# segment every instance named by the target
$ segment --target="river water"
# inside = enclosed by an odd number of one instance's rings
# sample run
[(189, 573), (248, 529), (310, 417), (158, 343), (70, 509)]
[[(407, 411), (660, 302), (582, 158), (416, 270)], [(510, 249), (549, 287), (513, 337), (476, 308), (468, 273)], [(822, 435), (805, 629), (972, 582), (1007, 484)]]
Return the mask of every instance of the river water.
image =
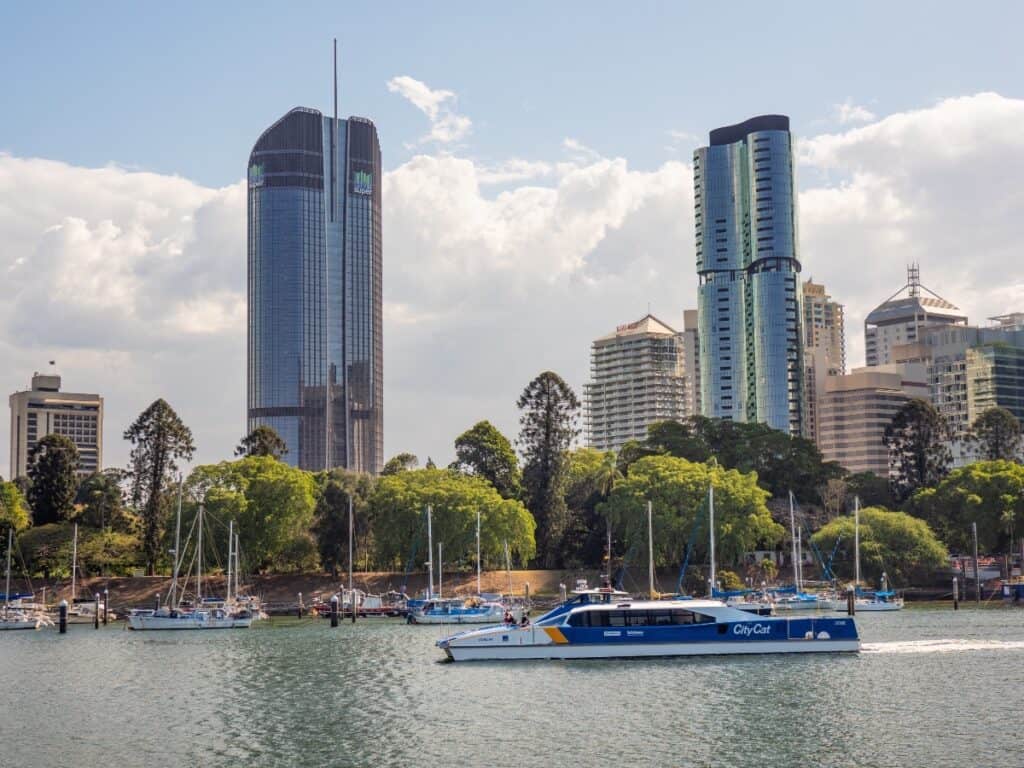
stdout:
[(72, 626), (63, 638), (54, 630), (0, 633), (0, 767), (123, 766), (493, 766), (497, 764), (596, 766), (927, 766), (1024, 765), (1019, 704), (1024, 690), (1024, 609), (961, 609), (912, 607), (900, 613), (857, 616), (865, 648), (861, 654), (574, 662), (440, 663), (437, 627), (409, 626), (397, 620), (368, 620), (331, 629), (325, 620), (275, 620), (246, 631), (134, 633), (115, 627)]

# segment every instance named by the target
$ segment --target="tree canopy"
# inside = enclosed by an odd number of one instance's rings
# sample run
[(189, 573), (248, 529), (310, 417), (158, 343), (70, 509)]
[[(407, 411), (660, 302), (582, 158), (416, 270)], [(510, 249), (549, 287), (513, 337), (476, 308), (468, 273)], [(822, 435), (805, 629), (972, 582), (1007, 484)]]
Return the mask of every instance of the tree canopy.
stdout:
[(58, 434), (48, 434), (41, 439), (29, 450), (27, 471), (30, 482), (28, 499), (33, 515), (34, 524), (41, 525), (66, 520), (73, 511), (73, 503), (78, 485), (77, 469), (79, 460), (79, 454), (74, 444), (68, 437)]
[(979, 546), (983, 552), (1005, 552), (1013, 550), (1012, 541), (1024, 532), (1024, 466), (1012, 461), (981, 461), (953, 471), (935, 487), (921, 489), (908, 501), (907, 510), (928, 522), (948, 545), (956, 551), (969, 552), (972, 546), (972, 523), (977, 523)]
[(95, 472), (84, 478), (78, 488), (75, 500), (80, 509), (76, 520), (86, 525), (99, 529), (108, 528), (125, 533), (131, 532), (137, 519), (125, 507), (121, 483), (124, 473), (117, 469), (109, 469), (101, 472)]
[(143, 524), (143, 549), (150, 575), (154, 574), (159, 553), (158, 548), (166, 519), (168, 498), (167, 489), (172, 484), (178, 468), (177, 460), (190, 460), (195, 450), (191, 431), (166, 401), (158, 398), (125, 430), (124, 439), (133, 444), (128, 475), (131, 481), (131, 496), (134, 507), (140, 513)]
[(564, 496), (566, 488), (568, 464), (567, 453), (579, 432), (577, 422), (580, 403), (572, 389), (557, 373), (547, 371), (540, 374), (527, 385), (517, 402), (517, 407), (521, 411), (518, 447), (524, 457), (523, 478), (523, 497), (537, 524), (537, 545), (541, 561), (545, 567), (554, 567), (560, 564), (560, 547), (568, 521), (567, 509)]
[(17, 485), (13, 482), (0, 481), (0, 532), (5, 532), (7, 528), (13, 527), (16, 533), (21, 531), (28, 527), (30, 523), (29, 508)]
[(339, 469), (318, 475), (320, 490), (316, 506), (313, 530), (322, 566), (334, 574), (348, 564), (348, 504), (351, 497), (353, 512), (354, 544), (354, 559), (357, 563), (361, 554), (366, 555), (372, 548), (372, 523), (369, 510), (369, 500), (376, 483), (371, 475)]
[(516, 456), (509, 440), (487, 420), (479, 422), (456, 438), (455, 443), (456, 460), (452, 463), (451, 468), (464, 473), (477, 475), (489, 481), (504, 498), (517, 498), (520, 493), (520, 473)]
[(415, 469), (419, 465), (418, 457), (412, 453), (404, 452), (396, 455), (386, 462), (381, 472), (381, 475), (391, 475), (400, 472)]
[(288, 453), (287, 444), (273, 427), (266, 425), (258, 425), (241, 440), (235, 451), (235, 456), (268, 456), (278, 460)]
[(736, 562), (743, 553), (756, 549), (774, 547), (785, 536), (785, 529), (773, 520), (766, 504), (770, 494), (758, 486), (755, 475), (670, 456), (649, 456), (635, 461), (626, 477), (615, 485), (607, 501), (598, 506), (598, 511), (610, 520), (617, 540), (622, 541), (627, 559), (644, 559), (647, 547), (647, 502), (651, 500), (656, 562), (659, 566), (681, 563), (696, 520), (704, 533), (695, 540), (694, 557), (706, 559), (708, 554), (708, 523), (707, 498), (709, 485), (715, 485), (716, 558), (724, 564)]
[(936, 485), (947, 473), (952, 460), (949, 445), (950, 431), (946, 419), (926, 400), (916, 398), (908, 401), (896, 414), (885, 430), (883, 441), (889, 447), (893, 495), (900, 501), (907, 499), (919, 488)]
[(1022, 429), (1020, 421), (1007, 408), (993, 407), (982, 412), (971, 425), (970, 435), (982, 458), (989, 461), (1002, 460), (1015, 461), (1019, 459), (1022, 447)]
[(535, 554), (535, 522), (521, 502), (504, 498), (483, 478), (440, 469), (420, 469), (380, 478), (369, 500), (370, 514), (374, 524), (377, 562), (384, 567), (400, 568), (405, 566), (415, 550), (414, 565), (420, 568), (434, 553), (426, 553), (426, 507), (431, 506), (434, 544), (442, 543), (446, 562), (475, 562), (476, 512), (481, 513), (481, 549), (484, 563), (496, 566), (504, 563), (504, 542), (508, 542), (511, 552), (521, 564), (529, 561)]
[[(926, 522), (903, 512), (894, 512), (878, 507), (867, 507), (860, 510), (860, 555), (862, 580), (878, 583), (883, 572), (888, 575), (891, 585), (905, 585), (912, 582), (926, 580), (947, 563), (948, 552)], [(840, 578), (852, 579), (854, 574), (854, 517), (850, 515), (833, 519), (810, 538), (821, 552), (832, 553), (838, 538), (840, 546), (831, 567)]]

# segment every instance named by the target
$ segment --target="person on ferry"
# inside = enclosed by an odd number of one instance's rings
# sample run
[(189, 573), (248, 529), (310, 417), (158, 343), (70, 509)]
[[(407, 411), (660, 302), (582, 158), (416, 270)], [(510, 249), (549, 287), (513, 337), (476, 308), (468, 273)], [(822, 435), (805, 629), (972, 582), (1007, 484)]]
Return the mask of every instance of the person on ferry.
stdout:
[(512, 613), (509, 609), (506, 609), (504, 613), (503, 621), (505, 624), (509, 624), (514, 625), (515, 621), (514, 617)]
[(520, 626), (525, 628), (529, 626), (530, 622), (528, 614), (524, 612), (520, 622)]

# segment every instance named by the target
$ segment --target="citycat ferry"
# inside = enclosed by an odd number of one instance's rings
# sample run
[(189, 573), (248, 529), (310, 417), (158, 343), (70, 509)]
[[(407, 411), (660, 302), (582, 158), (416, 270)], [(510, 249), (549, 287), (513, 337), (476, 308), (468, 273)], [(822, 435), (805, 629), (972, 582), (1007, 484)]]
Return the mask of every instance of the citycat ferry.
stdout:
[(855, 652), (860, 650), (860, 641), (853, 618), (805, 617), (757, 617), (714, 600), (623, 601), (590, 602), (576, 598), (528, 625), (499, 625), (462, 632), (439, 640), (437, 644), (451, 660), (575, 659), (777, 653)]

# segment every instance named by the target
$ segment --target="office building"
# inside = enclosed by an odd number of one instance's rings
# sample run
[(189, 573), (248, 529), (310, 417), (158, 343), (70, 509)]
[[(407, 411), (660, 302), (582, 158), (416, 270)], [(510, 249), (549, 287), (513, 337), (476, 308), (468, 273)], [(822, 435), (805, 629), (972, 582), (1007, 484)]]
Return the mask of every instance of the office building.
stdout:
[(709, 145), (694, 152), (695, 223), (702, 411), (705, 416), (737, 421), (762, 422), (793, 435), (802, 434), (804, 373), (802, 358), (803, 339), (797, 232), (797, 209), (792, 140), (787, 116), (767, 115), (711, 131)]
[(850, 374), (827, 377), (823, 394), (819, 401), (818, 446), (826, 461), (836, 461), (851, 473), (872, 472), (882, 477), (889, 477), (889, 451), (883, 441), (885, 429), (905, 403), (914, 398), (927, 399), (929, 391), (925, 366), (918, 364), (890, 364), (854, 369)]
[(803, 422), (804, 436), (814, 442), (818, 440), (818, 420), (819, 400), (824, 391), (825, 377), (845, 374), (845, 352), (844, 307), (829, 296), (824, 285), (815, 283), (810, 279), (802, 284), (804, 347), (803, 351), (804, 379), (804, 400), (805, 410)]
[(869, 313), (865, 320), (865, 353), (867, 366), (881, 365), (894, 362), (893, 351), (895, 347), (917, 343), (922, 339), (925, 329), (937, 326), (967, 324), (967, 315), (953, 304), (922, 285), (918, 265), (910, 265), (906, 285)]
[(61, 377), (53, 373), (34, 373), (31, 382), (31, 390), (13, 393), (9, 399), (11, 414), (10, 457), (10, 475), (11, 479), (27, 475), (29, 453), (39, 440), (50, 434), (64, 435), (74, 443), (79, 453), (78, 473), (84, 476), (102, 469), (103, 427), (103, 398), (97, 394), (60, 392)]
[(686, 353), (685, 336), (650, 314), (637, 321), (619, 326), (615, 331), (594, 341), (591, 350), (591, 381), (584, 386), (585, 441), (588, 446), (601, 450), (617, 450), (629, 440), (645, 440), (649, 424), (668, 419), (681, 420), (692, 414), (687, 404), (688, 381), (694, 374), (686, 369)]
[(698, 312), (694, 309), (684, 310), (684, 330), (680, 336), (683, 349), (683, 369), (685, 373), (685, 414), (690, 415), (701, 415), (700, 368), (698, 321)]
[(381, 215), (381, 153), (375, 124), (363, 118), (336, 119), (302, 107), (291, 110), (267, 129), (255, 143), (248, 162), (248, 336), (247, 409), (248, 430), (264, 423), (276, 429), (289, 448), (283, 460), (310, 471), (334, 467), (377, 473), (383, 466), (382, 226)]

